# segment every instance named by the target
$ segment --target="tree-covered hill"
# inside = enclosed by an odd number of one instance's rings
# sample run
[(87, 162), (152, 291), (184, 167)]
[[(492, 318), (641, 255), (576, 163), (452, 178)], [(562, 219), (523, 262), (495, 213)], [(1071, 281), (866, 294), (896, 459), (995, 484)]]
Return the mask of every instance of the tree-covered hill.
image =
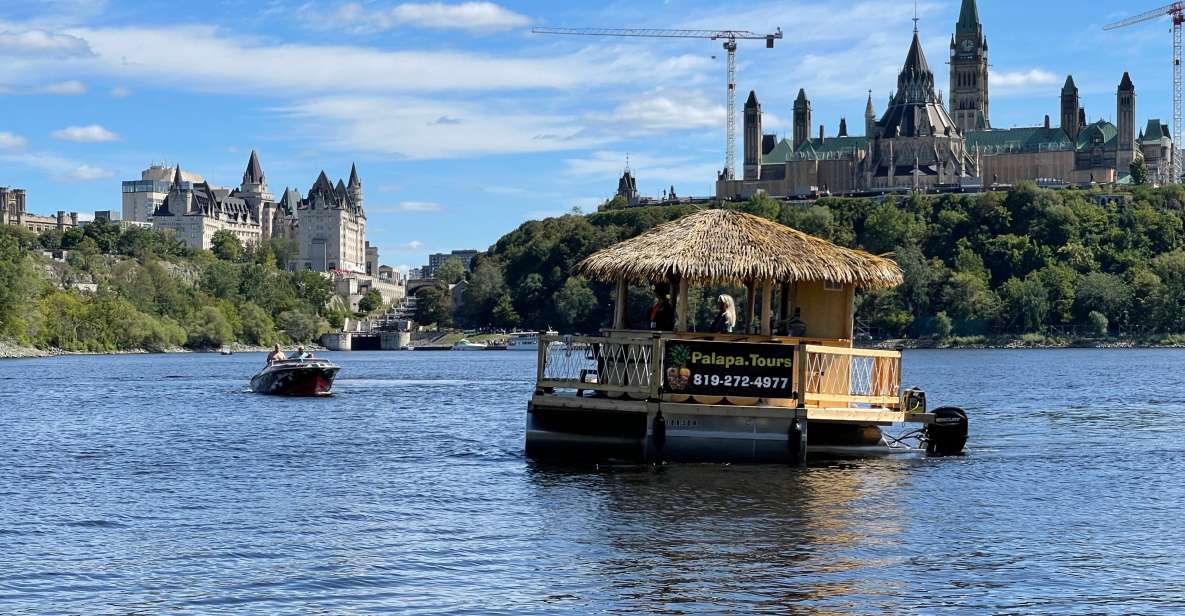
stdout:
[[(760, 196), (745, 203), (721, 205), (743, 209), (844, 245), (892, 255), (906, 272), (906, 284), (891, 290), (860, 294), (857, 319), (887, 336), (1010, 334), (1071, 329), (1085, 333), (1128, 331), (1170, 333), (1185, 332), (1185, 189), (1177, 186), (1112, 194), (1097, 191), (1050, 191), (1024, 183), (1011, 191), (969, 195), (911, 196), (881, 198), (827, 198), (811, 203), (783, 203)], [(464, 324), (591, 332), (608, 323), (611, 313), (611, 289), (570, 275), (573, 265), (586, 255), (691, 211), (690, 205), (620, 209), (527, 222), (504, 237), (476, 260), (459, 314)], [(711, 305), (703, 299), (723, 289), (704, 289), (693, 298), (702, 327)], [(639, 288), (631, 314), (645, 311), (646, 294)]]
[[(214, 253), (190, 250), (169, 234), (140, 229), (123, 229), (99, 220), (81, 229), (35, 235), (22, 228), (0, 224), (0, 338), (43, 349), (98, 352), (136, 349), (163, 350), (179, 347), (214, 348), (237, 342), (252, 345), (311, 341), (331, 324), (339, 326), (348, 313), (336, 299), (331, 281), (313, 272), (287, 272), (279, 266), (294, 253), (292, 241), (276, 240), (258, 249), (244, 249), (230, 233), (216, 238)], [(44, 256), (46, 251), (65, 251), (65, 261)]]

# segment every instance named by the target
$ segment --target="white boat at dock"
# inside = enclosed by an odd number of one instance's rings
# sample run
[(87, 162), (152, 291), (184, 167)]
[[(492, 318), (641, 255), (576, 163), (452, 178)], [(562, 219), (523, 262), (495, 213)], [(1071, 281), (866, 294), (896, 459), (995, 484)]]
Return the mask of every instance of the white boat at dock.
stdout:
[(457, 351), (482, 351), (487, 350), (488, 345), (483, 343), (474, 343), (467, 339), (461, 339), (452, 346), (450, 350)]
[[(528, 351), (537, 352), (539, 348), (539, 342), (541, 334), (537, 332), (530, 332), (511, 336), (507, 341), (507, 350), (516, 351)], [(542, 335), (551, 336), (558, 336), (558, 332), (550, 329)]]

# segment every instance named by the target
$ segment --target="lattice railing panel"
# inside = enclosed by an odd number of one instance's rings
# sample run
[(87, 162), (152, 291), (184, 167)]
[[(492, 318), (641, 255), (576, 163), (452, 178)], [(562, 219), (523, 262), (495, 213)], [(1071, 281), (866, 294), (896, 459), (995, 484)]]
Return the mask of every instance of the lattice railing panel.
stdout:
[(605, 338), (581, 338), (563, 337), (558, 339), (544, 339), (539, 343), (547, 345), (544, 352), (543, 380), (555, 383), (562, 382), (572, 382), (574, 387), (579, 383), (582, 389), (596, 390), (600, 386), (626, 387), (646, 390), (651, 386), (655, 341), (618, 342)]
[(864, 356), (858, 355), (811, 352), (807, 356), (807, 392), (811, 394), (825, 394), (876, 397), (898, 397), (900, 392), (900, 379), (901, 357)]

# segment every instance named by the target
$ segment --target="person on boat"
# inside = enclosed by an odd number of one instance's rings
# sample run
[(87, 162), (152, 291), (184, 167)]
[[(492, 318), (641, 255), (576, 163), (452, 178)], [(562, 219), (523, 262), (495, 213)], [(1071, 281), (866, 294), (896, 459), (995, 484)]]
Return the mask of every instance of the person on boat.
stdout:
[(674, 331), (675, 310), (670, 298), (670, 292), (669, 285), (662, 283), (654, 285), (654, 293), (656, 298), (656, 302), (649, 311), (649, 322), (651, 330), (666, 331)]
[(713, 322), (710, 329), (711, 333), (732, 333), (736, 325), (736, 314), (735, 303), (731, 295), (726, 294), (722, 294), (717, 297), (718, 305), (718, 313)]
[(267, 356), (266, 360), (269, 365), (273, 363), (287, 360), (286, 356), (283, 352), (280, 345), (276, 343), (272, 351)]
[(301, 346), (298, 346), (297, 351), (295, 358), (301, 360), (305, 360), (314, 359), (314, 353), (306, 351), (302, 344)]

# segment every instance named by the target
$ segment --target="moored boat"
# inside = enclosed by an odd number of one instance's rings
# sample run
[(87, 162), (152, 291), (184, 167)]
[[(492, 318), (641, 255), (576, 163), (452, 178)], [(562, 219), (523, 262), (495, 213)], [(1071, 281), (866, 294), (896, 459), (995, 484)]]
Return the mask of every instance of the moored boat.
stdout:
[(477, 351), (486, 350), (488, 345), (481, 343), (476, 343), (472, 342), (467, 339), (462, 339), (454, 344), (451, 348), (451, 350), (458, 351)]
[(326, 360), (320, 359), (293, 359), (272, 362), (251, 379), (251, 388), (254, 393), (277, 395), (300, 396), (320, 396), (329, 394), (340, 367)]
[[(804, 463), (809, 457), (862, 457), (905, 454), (944, 456), (962, 454), (968, 435), (968, 418), (963, 410), (947, 406), (928, 413), (922, 392), (902, 389), (902, 351), (854, 348), (855, 288), (888, 288), (903, 282), (902, 270), (892, 260), (838, 246), (759, 217), (730, 210), (701, 210), (595, 254), (578, 264), (575, 272), (591, 280), (617, 283), (613, 324), (598, 336), (542, 336), (539, 343), (536, 389), (528, 405), (525, 446), (528, 457), (551, 460)], [(739, 284), (746, 287), (745, 318), (737, 317), (737, 333), (707, 333), (690, 331), (688, 290), (691, 285)], [(674, 291), (674, 326), (668, 331), (626, 329), (629, 283), (667, 283)], [(885, 427), (912, 423), (918, 427), (897, 438), (886, 433)]]
[(510, 338), (507, 343), (507, 350), (518, 351), (538, 351), (540, 335), (553, 336), (558, 336), (558, 332), (550, 329), (543, 334), (537, 332), (533, 332), (515, 335)]

